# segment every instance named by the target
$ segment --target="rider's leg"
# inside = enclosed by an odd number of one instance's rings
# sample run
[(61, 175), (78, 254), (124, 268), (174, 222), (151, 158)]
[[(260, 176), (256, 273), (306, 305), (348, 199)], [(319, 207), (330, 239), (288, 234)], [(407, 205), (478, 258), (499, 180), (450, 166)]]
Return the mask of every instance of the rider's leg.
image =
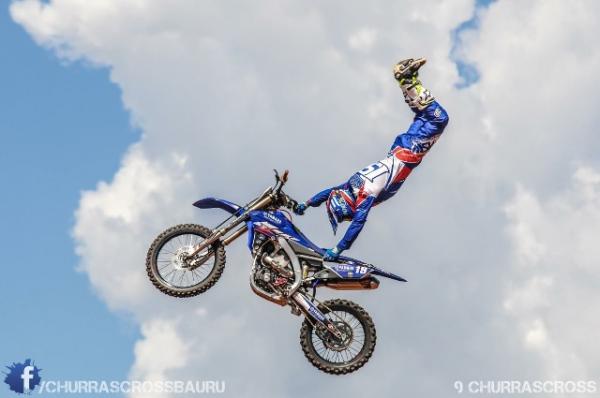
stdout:
[(405, 100), (415, 115), (413, 122), (406, 132), (397, 136), (389, 152), (402, 152), (404, 160), (418, 164), (420, 160), (440, 136), (448, 122), (448, 114), (422, 84), (418, 77), (418, 69), (426, 63), (425, 59), (409, 59), (399, 62), (394, 68), (394, 75), (404, 93)]
[(394, 76), (401, 88), (406, 102), (412, 110), (416, 113), (423, 110), (431, 104), (435, 100), (429, 91), (422, 84), (418, 77), (418, 71), (426, 62), (425, 58), (413, 59), (412, 58), (401, 61), (394, 66)]

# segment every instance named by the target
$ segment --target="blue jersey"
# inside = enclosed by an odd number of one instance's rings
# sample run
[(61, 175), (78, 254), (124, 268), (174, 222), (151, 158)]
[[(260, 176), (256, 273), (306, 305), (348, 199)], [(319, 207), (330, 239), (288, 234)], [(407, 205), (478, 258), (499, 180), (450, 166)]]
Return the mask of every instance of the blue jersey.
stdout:
[(427, 108), (416, 112), (413, 122), (407, 131), (397, 136), (386, 158), (371, 164), (352, 175), (347, 181), (342, 184), (324, 190), (318, 193), (305, 203), (309, 206), (317, 207), (327, 199), (332, 190), (341, 189), (353, 196), (347, 201), (351, 204), (353, 212), (352, 221), (344, 236), (337, 246), (341, 250), (346, 250), (350, 247), (364, 226), (369, 212), (372, 207), (392, 197), (400, 188), (413, 169), (419, 165), (425, 155), (439, 138), (447, 124), (449, 119), (447, 113), (435, 100)]

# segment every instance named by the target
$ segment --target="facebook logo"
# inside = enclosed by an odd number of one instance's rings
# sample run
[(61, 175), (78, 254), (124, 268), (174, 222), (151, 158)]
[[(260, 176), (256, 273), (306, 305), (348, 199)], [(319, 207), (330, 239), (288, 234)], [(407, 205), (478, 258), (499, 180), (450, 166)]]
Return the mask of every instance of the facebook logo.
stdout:
[(14, 363), (11, 365), (6, 367), (9, 371), (9, 373), (5, 373), (6, 376), (4, 382), (9, 386), (10, 390), (20, 394), (29, 393), (35, 389), (35, 387), (39, 385), (41, 381), (40, 373), (41, 369), (36, 366), (31, 359), (27, 359), (22, 363)]
[(25, 394), (31, 390), (30, 385), (30, 381), (32, 380), (34, 376), (33, 377), (32, 371), (35, 369), (34, 366), (25, 366), (22, 373), (21, 377), (23, 380), (23, 389)]

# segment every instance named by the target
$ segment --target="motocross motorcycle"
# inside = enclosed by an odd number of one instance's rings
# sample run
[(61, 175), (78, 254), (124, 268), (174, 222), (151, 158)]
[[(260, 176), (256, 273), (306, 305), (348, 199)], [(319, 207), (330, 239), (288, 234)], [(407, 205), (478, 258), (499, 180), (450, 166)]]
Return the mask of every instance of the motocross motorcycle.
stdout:
[(149, 249), (146, 261), (147, 273), (151, 281), (161, 292), (174, 297), (190, 297), (205, 292), (219, 280), (226, 262), (225, 247), (246, 233), (253, 260), (250, 275), (250, 286), (258, 296), (282, 306), (290, 305), (292, 314), (305, 316), (300, 333), (300, 343), (305, 356), (318, 369), (331, 374), (347, 374), (360, 368), (371, 358), (376, 342), (376, 329), (370, 316), (359, 304), (343, 299), (334, 299), (321, 302), (316, 297), (317, 289), (321, 287), (342, 290), (372, 290), (379, 286), (377, 275), (406, 283), (404, 278), (359, 260), (341, 255), (335, 262), (324, 261), (325, 250), (315, 245), (292, 223), (290, 214), (285, 208), (294, 210), (298, 203), (281, 191), (289, 176), (286, 170), (281, 177), (275, 170), (276, 183), (246, 205), (240, 206), (224, 199), (208, 198), (199, 200), (193, 204), (200, 209), (217, 208), (230, 213), (230, 217), (214, 228), (193, 224), (182, 224), (167, 229), (156, 238)]

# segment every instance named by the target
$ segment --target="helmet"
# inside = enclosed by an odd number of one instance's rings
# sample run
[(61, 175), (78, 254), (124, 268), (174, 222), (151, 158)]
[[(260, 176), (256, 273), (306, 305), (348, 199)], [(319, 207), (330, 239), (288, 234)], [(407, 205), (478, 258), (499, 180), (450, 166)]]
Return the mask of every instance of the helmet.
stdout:
[(331, 223), (334, 234), (336, 234), (338, 223), (351, 220), (355, 211), (355, 205), (352, 193), (344, 189), (335, 189), (330, 192), (326, 205), (330, 223)]

